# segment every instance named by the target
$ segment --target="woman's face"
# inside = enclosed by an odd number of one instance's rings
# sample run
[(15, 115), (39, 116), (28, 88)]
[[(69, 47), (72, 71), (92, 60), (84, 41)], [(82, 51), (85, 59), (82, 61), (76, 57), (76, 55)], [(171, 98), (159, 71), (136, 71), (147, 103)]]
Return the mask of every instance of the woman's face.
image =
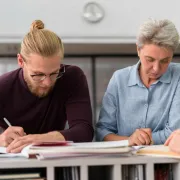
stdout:
[(141, 71), (140, 76), (142, 76), (142, 75), (146, 78), (154, 80), (156, 80), (162, 76), (166, 71), (170, 62), (171, 62), (173, 55), (173, 51), (170, 49), (169, 49), (152, 44), (147, 44), (142, 47), (143, 48), (137, 49), (139, 57), (141, 62), (140, 71)]

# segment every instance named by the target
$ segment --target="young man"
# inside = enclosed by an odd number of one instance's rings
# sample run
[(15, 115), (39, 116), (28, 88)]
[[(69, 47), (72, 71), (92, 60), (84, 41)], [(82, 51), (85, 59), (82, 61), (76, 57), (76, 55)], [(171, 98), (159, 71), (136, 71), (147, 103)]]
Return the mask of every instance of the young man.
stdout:
[[(59, 37), (51, 31), (44, 29), (44, 25), (42, 21), (38, 20), (32, 23), (30, 32), (26, 34), (22, 42), (20, 53), (17, 57), (20, 68), (14, 71), (7, 73), (0, 77), (0, 125), (4, 131), (0, 136), (0, 146), (6, 146), (8, 152), (19, 152), (27, 145), (35, 141), (45, 141), (70, 140), (76, 142), (81, 142), (92, 141), (93, 136), (92, 117), (92, 113), (88, 88), (86, 77), (80, 68), (68, 65), (63, 65), (62, 62), (64, 52), (62, 43)], [(3, 120), (4, 116), (11, 123), (12, 127), (7, 127), (6, 123)], [(69, 129), (64, 130), (66, 122), (68, 120)]]

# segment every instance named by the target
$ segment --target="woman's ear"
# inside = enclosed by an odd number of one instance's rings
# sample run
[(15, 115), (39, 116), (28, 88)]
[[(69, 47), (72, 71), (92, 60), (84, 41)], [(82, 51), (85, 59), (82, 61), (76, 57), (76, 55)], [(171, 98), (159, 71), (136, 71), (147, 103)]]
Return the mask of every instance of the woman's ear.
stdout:
[(21, 54), (18, 53), (17, 56), (18, 65), (22, 68), (24, 67), (24, 61), (21, 55)]
[(140, 49), (137, 45), (136, 43), (137, 53), (139, 57), (140, 55)]

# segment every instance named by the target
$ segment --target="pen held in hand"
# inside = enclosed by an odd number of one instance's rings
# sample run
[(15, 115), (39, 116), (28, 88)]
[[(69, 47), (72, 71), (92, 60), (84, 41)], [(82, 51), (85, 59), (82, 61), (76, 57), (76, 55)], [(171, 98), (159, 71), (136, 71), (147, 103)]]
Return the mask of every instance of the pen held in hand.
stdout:
[(8, 120), (4, 117), (5, 118), (3, 118), (7, 125), (10, 127), (12, 126)]
[[(3, 118), (7, 125), (10, 127), (12, 126), (11, 123), (6, 119), (8, 118), (3, 117), (5, 118)], [(17, 132), (15, 133), (19, 135), (19, 133)], [(25, 135), (26, 135), (25, 131), (24, 134)]]

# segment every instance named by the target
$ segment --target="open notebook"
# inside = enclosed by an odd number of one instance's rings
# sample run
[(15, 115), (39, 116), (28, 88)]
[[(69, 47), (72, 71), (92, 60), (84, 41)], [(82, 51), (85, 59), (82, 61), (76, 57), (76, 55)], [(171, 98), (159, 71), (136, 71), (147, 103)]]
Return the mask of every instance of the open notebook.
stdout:
[(176, 158), (180, 159), (180, 154), (176, 153), (171, 151), (168, 146), (160, 145), (153, 145), (149, 146), (145, 146), (142, 148), (138, 150), (136, 154), (138, 155), (153, 156), (163, 157), (172, 158)]

